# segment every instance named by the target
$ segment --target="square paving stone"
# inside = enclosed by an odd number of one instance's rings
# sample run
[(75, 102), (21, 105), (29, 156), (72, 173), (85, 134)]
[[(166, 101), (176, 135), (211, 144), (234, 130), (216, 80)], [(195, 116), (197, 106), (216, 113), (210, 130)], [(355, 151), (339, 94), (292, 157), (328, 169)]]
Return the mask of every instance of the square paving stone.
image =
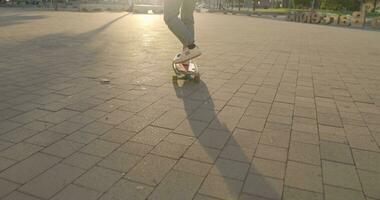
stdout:
[(45, 147), (50, 145), (55, 142), (64, 137), (64, 135), (51, 131), (44, 131), (26, 140), (26, 142), (34, 144)]
[(22, 127), (21, 127), (2, 135), (0, 135), (0, 139), (6, 141), (12, 142), (14, 143), (18, 143), (37, 134), (39, 132), (34, 130), (33, 130)]
[(198, 144), (202, 146), (207, 147), (219, 149), (222, 149), (227, 141), (231, 135), (230, 132), (226, 131), (209, 129), (206, 129), (198, 139), (196, 142)]
[(129, 131), (135, 132), (139, 132), (150, 124), (153, 120), (152, 118), (136, 115), (133, 116), (129, 118), (125, 121), (117, 126), (117, 128), (123, 129)]
[(245, 109), (236, 107), (229, 106), (225, 106), (218, 114), (216, 118), (213, 120), (209, 126), (209, 128), (221, 130), (229, 131), (234, 129), (239, 122), (239, 120), (243, 114)]
[(35, 197), (19, 192), (15, 191), (13, 192), (1, 200), (40, 200)]
[(239, 146), (230, 145), (226, 145), (226, 148), (225, 146), (220, 154), (220, 157), (223, 158), (237, 161), (249, 163), (251, 162), (253, 155), (255, 150), (253, 149), (243, 148)]
[(283, 200), (323, 200), (323, 194), (304, 190), (302, 190), (290, 187), (284, 187), (284, 189)]
[(327, 160), (333, 161), (346, 163), (351, 164), (353, 164), (353, 161), (350, 148), (348, 145), (344, 144), (337, 143), (325, 141), (321, 141), (320, 145), (321, 157), (322, 159)]
[(135, 200), (145, 200), (148, 196), (153, 190), (153, 188), (149, 186), (138, 183), (133, 182), (126, 180), (122, 179), (114, 185), (109, 191), (102, 196), (99, 200), (130, 200), (128, 199)]
[(269, 145), (280, 147), (287, 148), (289, 147), (290, 133), (290, 131), (279, 130), (269, 129), (266, 128), (263, 132), (260, 139), (260, 144), (264, 144)]
[(195, 141), (195, 137), (192, 137), (179, 134), (174, 133), (170, 133), (164, 140), (165, 141), (171, 143), (182, 145), (189, 146)]
[(59, 133), (63, 134), (68, 135), (75, 132), (76, 131), (83, 127), (84, 125), (82, 124), (66, 121), (50, 128), (48, 129), (50, 130)]
[(106, 156), (112, 152), (121, 145), (119, 144), (105, 141), (103, 140), (97, 139), (93, 141), (85, 146), (80, 150), (81, 152), (97, 156), (101, 157), (105, 157)]
[(12, 165), (16, 163), (16, 161), (9, 159), (0, 157), (0, 172), (4, 170)]
[(361, 186), (355, 168), (355, 166), (322, 160), (323, 175), (324, 183), (327, 184), (348, 188), (359, 190), (361, 190)]
[(41, 150), (42, 148), (42, 147), (35, 145), (23, 142), (24, 143), (19, 143), (8, 148), (0, 152), (0, 156), (19, 161), (24, 159)]
[(48, 169), (60, 161), (60, 159), (56, 157), (40, 153), (37, 153), (22, 161), (3, 171), (0, 175), (0, 177), (10, 180), (14, 182), (23, 184), (27, 182), (34, 177)]
[(274, 160), (285, 162), (287, 159), (287, 153), (288, 155), (287, 149), (278, 147), (272, 146), (267, 145), (259, 144), (256, 150), (255, 156), (257, 157)]
[(113, 125), (108, 124), (100, 122), (94, 122), (92, 123), (91, 123), (82, 128), (81, 131), (82, 131), (98, 135), (102, 135), (103, 134), (109, 130), (112, 129)]
[(181, 171), (189, 173), (200, 176), (204, 176), (203, 177), (207, 175), (209, 171), (212, 166), (213, 165), (209, 164), (192, 160), (187, 159), (185, 158), (181, 158), (176, 164), (174, 167), (175, 170)]
[(114, 152), (107, 156), (104, 160), (97, 164), (100, 166), (118, 171), (125, 172), (129, 171), (129, 170), (137, 164), (142, 158), (142, 157), (135, 155), (126, 153), (119, 151), (114, 151)]
[(20, 123), (27, 124), (25, 123), (31, 122), (35, 120), (50, 114), (51, 112), (45, 110), (35, 109), (33, 110), (32, 110), (17, 116), (13, 118), (12, 117), (12, 121), (14, 121)]
[(194, 196), (202, 182), (203, 177), (198, 176), (191, 174), (172, 170), (161, 182), (155, 189), (148, 199), (151, 200), (159, 200), (163, 199), (168, 200), (175, 200), (180, 199), (187, 200), (192, 200)]
[(83, 144), (73, 142), (66, 140), (63, 139), (55, 143), (44, 149), (43, 150), (42, 152), (56, 156), (60, 157), (65, 158), (69, 156), (80, 149), (83, 145)]
[(378, 185), (379, 187), (380, 181), (380, 174), (378, 173), (371, 172), (360, 170), (358, 170), (359, 177), (362, 184), (364, 193), (365, 195), (373, 198), (378, 199), (380, 198), (380, 191)]
[(153, 121), (153, 125), (161, 127), (170, 129), (174, 129), (187, 117), (186, 112), (180, 109), (172, 109), (161, 115), (154, 123)]
[(213, 109), (206, 109), (202, 107), (200, 107), (191, 114), (190, 119), (195, 121), (210, 122), (216, 117), (218, 111), (217, 111)]
[(188, 148), (183, 157), (186, 158), (195, 160), (203, 162), (211, 163), (215, 162), (216, 159), (220, 152), (219, 150), (201, 146), (197, 144), (194, 144)]
[(317, 134), (304, 133), (302, 132), (296, 131), (292, 131), (291, 136), (291, 141), (294, 142), (301, 142), (305, 143), (318, 145), (319, 143), (319, 138)]
[(103, 158), (91, 155), (78, 152), (76, 152), (62, 161), (62, 162), (66, 164), (84, 169), (89, 169), (91, 168)]
[(19, 185), (3, 179), (0, 179), (0, 198), (5, 197), (5, 196), (13, 191), (19, 187)]
[(53, 197), (52, 200), (96, 200), (101, 194), (101, 193), (82, 187), (71, 184), (68, 186)]
[(239, 128), (251, 130), (257, 131), (261, 131), (265, 128), (264, 127), (266, 120), (265, 118), (259, 118), (247, 116), (243, 116), (240, 120), (238, 125), (236, 126)]
[(154, 147), (154, 146), (144, 144), (133, 142), (127, 142), (118, 149), (119, 150), (123, 152), (124, 152), (136, 155), (143, 156), (144, 156), (150, 152)]
[(87, 144), (98, 138), (98, 136), (94, 134), (89, 133), (81, 131), (78, 131), (66, 137), (65, 139), (71, 141), (83, 144)]
[(131, 112), (128, 112), (119, 110), (115, 110), (99, 119), (97, 120), (100, 122), (113, 125), (117, 125), (130, 118), (135, 114)]
[(200, 194), (202, 194), (222, 199), (227, 200), (237, 200), (239, 196), (241, 189), (243, 185), (243, 182), (236, 180), (218, 176), (212, 175), (208, 175), (202, 185), (200, 190), (199, 191)]
[(38, 117), (39, 120), (56, 124), (58, 124), (78, 114), (79, 114), (79, 112), (67, 110), (59, 110), (59, 111), (51, 113), (51, 114), (44, 115), (43, 117)]
[(290, 146), (289, 155), (289, 160), (297, 161), (311, 164), (320, 165), (320, 157), (319, 146), (317, 145), (303, 143), (297, 142), (291, 142)]
[(160, 128), (156, 127), (148, 126), (140, 132), (130, 139), (130, 141), (141, 143), (155, 146), (156, 145), (169, 134), (169, 130), (167, 129)]
[(213, 166), (213, 167), (210, 172), (210, 174), (226, 177), (240, 180), (244, 180), (247, 174), (249, 168), (249, 164), (230, 160), (222, 159), (218, 159)]
[(298, 117), (294, 117), (292, 125), (292, 130), (294, 130), (304, 132), (313, 133), (317, 134), (318, 133), (318, 129), (316, 121), (312, 119)]
[(365, 200), (365, 198), (362, 192), (360, 191), (351, 190), (333, 186), (325, 185), (324, 188), (325, 188), (325, 192), (326, 200)]
[(119, 143), (122, 144), (126, 142), (128, 140), (133, 136), (136, 134), (132, 132), (131, 132), (121, 129), (111, 129), (100, 137), (100, 139), (111, 142), (115, 143)]
[(355, 161), (356, 166), (357, 168), (371, 171), (375, 171), (380, 173), (380, 153), (353, 149), (352, 151)]
[(153, 154), (154, 154), (171, 158), (175, 159), (179, 159), (183, 155), (187, 148), (187, 146), (179, 144), (170, 143), (165, 141), (161, 141), (151, 152)]
[(122, 177), (122, 173), (121, 173), (111, 170), (99, 167), (95, 167), (88, 171), (76, 180), (75, 183), (76, 184), (83, 186), (87, 188), (95, 190), (100, 192), (104, 192), (106, 191), (115, 183)]
[(197, 137), (205, 130), (208, 125), (208, 123), (203, 122), (190, 119), (191, 120), (185, 120), (173, 131), (176, 133), (193, 137)]
[(5, 141), (1, 141), (0, 139), (0, 151), (4, 150), (13, 145), (14, 145), (14, 143)]
[(306, 164), (290, 161), (288, 161), (287, 164), (285, 179), (285, 185), (288, 186), (306, 190), (317, 192), (323, 192), (322, 183), (322, 176), (321, 167), (312, 165)]
[(0, 127), (3, 127), (0, 130), (0, 134), (3, 134), (16, 128), (20, 126), (21, 126), (21, 124), (9, 121), (4, 121), (0, 122)]
[(263, 176), (254, 174), (249, 174), (246, 180), (244, 185), (243, 192), (260, 196), (272, 199), (276, 199), (280, 200), (282, 196), (283, 188), (283, 181), (281, 180)]
[(170, 170), (174, 165), (176, 161), (172, 159), (162, 157), (149, 154), (141, 161), (131, 170), (127, 173), (125, 177), (128, 179), (154, 186), (155, 185), (156, 185), (164, 178), (166, 173), (170, 171)]
[(283, 179), (285, 175), (285, 169), (286, 165), (285, 163), (272, 160), (269, 160), (258, 158), (255, 157), (252, 162), (250, 168), (250, 173), (258, 174), (260, 175), (272, 177), (276, 178)]
[(249, 148), (254, 149), (256, 148), (259, 141), (260, 135), (260, 133), (253, 131), (246, 130), (240, 129), (235, 129), (235, 130), (229, 140), (228, 144), (245, 148)]
[(85, 171), (81, 169), (62, 164), (58, 164), (32, 180), (26, 184), (22, 186), (19, 190), (32, 195), (47, 199), (51, 198), (55, 194), (78, 177)]

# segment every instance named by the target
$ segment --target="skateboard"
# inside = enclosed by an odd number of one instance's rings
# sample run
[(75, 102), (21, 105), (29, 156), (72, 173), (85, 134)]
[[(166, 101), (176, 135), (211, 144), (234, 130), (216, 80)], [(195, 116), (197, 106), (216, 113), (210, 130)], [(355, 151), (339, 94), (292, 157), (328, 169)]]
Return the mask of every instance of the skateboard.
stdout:
[(179, 53), (174, 57), (172, 64), (172, 66), (175, 73), (175, 76), (173, 76), (173, 80), (182, 79), (188, 80), (192, 80), (199, 81), (200, 79), (200, 75), (198, 65), (192, 60), (189, 61), (189, 66), (187, 74), (178, 70), (178, 67), (183, 67), (179, 65), (184, 65), (181, 63), (175, 63), (174, 60), (180, 56), (180, 53)]

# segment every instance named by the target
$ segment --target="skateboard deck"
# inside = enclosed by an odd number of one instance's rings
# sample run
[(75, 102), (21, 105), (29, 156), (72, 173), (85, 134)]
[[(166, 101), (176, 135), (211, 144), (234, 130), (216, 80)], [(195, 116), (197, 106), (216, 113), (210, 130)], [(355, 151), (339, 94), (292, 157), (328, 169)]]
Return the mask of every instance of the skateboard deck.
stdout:
[(197, 64), (192, 60), (189, 61), (189, 63), (188, 72), (186, 73), (183, 72), (178, 70), (178, 68), (184, 67), (182, 63), (174, 63), (174, 61), (180, 54), (179, 52), (173, 60), (172, 66), (174, 71), (176, 75), (172, 77), (174, 78), (172, 79), (178, 79), (195, 80), (199, 80), (200, 78), (199, 69)]

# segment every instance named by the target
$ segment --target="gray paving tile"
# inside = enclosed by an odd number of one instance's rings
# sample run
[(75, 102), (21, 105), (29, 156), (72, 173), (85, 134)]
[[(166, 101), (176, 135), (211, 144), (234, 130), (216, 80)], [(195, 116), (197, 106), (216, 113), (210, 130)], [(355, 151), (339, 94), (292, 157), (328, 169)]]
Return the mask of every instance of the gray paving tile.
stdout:
[(184, 158), (181, 158), (176, 164), (173, 169), (189, 173), (200, 176), (204, 176), (203, 177), (207, 175), (212, 166), (211, 164), (200, 162)]
[(26, 142), (41, 146), (45, 147), (48, 146), (64, 137), (64, 135), (51, 131), (44, 131), (26, 140)]
[(251, 163), (249, 172), (251, 173), (258, 174), (263, 176), (267, 176), (276, 178), (283, 179), (285, 175), (285, 171), (286, 165), (285, 163), (272, 160), (270, 160), (258, 158), (255, 157)]
[(170, 170), (174, 165), (176, 161), (171, 159), (153, 155), (147, 155), (144, 159), (137, 164), (134, 168), (127, 173), (125, 177), (130, 180), (132, 180), (154, 186), (158, 184)]
[(203, 177), (198, 176), (191, 174), (172, 170), (169, 174), (168, 174), (154, 190), (148, 199), (152, 200), (155, 199), (159, 200), (160, 199), (165, 199), (169, 200), (182, 199), (186, 200), (187, 199), (191, 200), (197, 191), (202, 182)]
[(184, 158), (192, 159), (198, 161), (210, 163), (213, 163), (216, 159), (219, 153), (220, 153), (218, 150), (202, 146), (197, 144), (194, 144), (188, 148), (184, 155)]
[(115, 183), (122, 177), (122, 173), (117, 172), (107, 169), (99, 167), (95, 167), (90, 170), (77, 179), (76, 179), (74, 183), (90, 189), (92, 189), (100, 192), (104, 192), (108, 190)]
[(319, 200), (323, 200), (324, 198), (322, 193), (313, 192), (304, 190), (302, 190), (290, 187), (284, 187), (283, 200)]
[(2, 156), (11, 159), (20, 161), (24, 159), (41, 150), (42, 148), (42, 147), (35, 145), (23, 142), (24, 143), (19, 143), (8, 148), (0, 152), (0, 156)]
[(87, 125), (81, 129), (82, 131), (98, 135), (102, 135), (103, 134), (109, 130), (112, 129), (113, 125), (108, 124), (100, 122), (94, 122)]
[(142, 200), (146, 199), (153, 189), (152, 187), (142, 184), (122, 179), (121, 179), (106, 193), (99, 199), (102, 200), (128, 200), (126, 199)]
[(17, 191), (15, 191), (13, 192), (4, 198), (2, 199), (5, 200), (41, 200), (37, 198), (30, 195), (25, 194)]
[(363, 170), (358, 170), (358, 174), (360, 178), (360, 181), (362, 185), (363, 189), (365, 195), (376, 199), (380, 198), (380, 191), (378, 190), (378, 186), (380, 181), (380, 177), (379, 173), (368, 172)]
[(380, 172), (380, 153), (374, 152), (365, 151), (353, 149), (352, 151), (355, 162), (356, 167), (360, 169), (372, 171)]
[(259, 175), (253, 174), (249, 174), (246, 180), (244, 185), (243, 192), (260, 196), (272, 199), (280, 199), (282, 198), (283, 186), (283, 181), (281, 180), (276, 179)]
[(235, 161), (223, 159), (217, 159), (212, 168), (210, 171), (210, 174), (226, 177), (240, 180), (244, 180), (247, 174), (249, 167), (248, 163), (243, 163)]
[(214, 197), (221, 199), (238, 199), (239, 194), (243, 185), (243, 182), (232, 179), (227, 178), (213, 175), (208, 175), (202, 185), (199, 191), (200, 194), (202, 194)]
[(101, 194), (101, 193), (82, 187), (71, 184), (55, 195), (52, 199), (53, 200), (75, 200), (79, 199), (84, 200), (96, 200)]
[(348, 165), (334, 162), (326, 161), (322, 161), (323, 176), (324, 182), (324, 183), (337, 186), (354, 189), (359, 190), (361, 190), (361, 187), (360, 182), (355, 169), (355, 166), (351, 165)]
[(333, 186), (325, 185), (324, 187), (326, 198), (326, 200), (365, 200), (365, 198), (362, 192), (360, 191), (351, 190)]
[(60, 140), (57, 142), (42, 150), (42, 152), (59, 157), (64, 158), (68, 157), (69, 156), (80, 149), (83, 145), (83, 144), (72, 142), (68, 140), (63, 140), (65, 139), (61, 140)]
[(56, 157), (47, 155), (45, 154), (37, 153), (22, 161), (5, 170), (1, 173), (0, 172), (0, 177), (10, 180), (14, 182), (23, 184), (27, 182), (33, 178), (51, 167), (60, 161), (60, 159)]
[(14, 143), (18, 143), (37, 134), (39, 132), (34, 130), (33, 130), (22, 127), (20, 127), (0, 136), (0, 140), (1, 139), (5, 141), (13, 142)]
[(154, 154), (158, 155), (175, 159), (179, 159), (185, 152), (187, 148), (187, 146), (179, 144), (172, 143), (164, 141), (162, 141), (150, 152), (153, 154)]
[(22, 186), (19, 190), (32, 195), (40, 197), (46, 199), (51, 198), (54, 194), (58, 192), (86, 171), (79, 168), (73, 167), (66, 165), (62, 164), (58, 164), (32, 180), (26, 184)]
[(114, 152), (107, 156), (105, 159), (98, 163), (98, 165), (103, 167), (106, 168), (122, 172), (127, 172), (139, 162), (142, 158), (142, 157), (135, 155), (126, 153), (119, 151), (114, 151)]
[(88, 169), (87, 170), (91, 168), (97, 163), (103, 159), (100, 157), (95, 156), (78, 152), (76, 152), (62, 161), (62, 163), (80, 168), (84, 169)]
[(320, 155), (319, 146), (317, 145), (309, 144), (298, 142), (292, 142), (290, 143), (289, 156), (289, 160), (297, 161), (311, 164), (320, 165)]
[(288, 186), (297, 188), (321, 193), (323, 191), (322, 184), (322, 172), (321, 167), (307, 164), (300, 163), (289, 161), (287, 164), (285, 179), (285, 185)]
[(0, 179), (0, 198), (3, 197), (7, 196), (7, 194), (8, 194), (15, 190), (19, 187), (19, 185), (3, 179)]
[(273, 146), (259, 144), (256, 151), (255, 156), (257, 157), (274, 160), (285, 162), (287, 160), (287, 156), (288, 152), (287, 149)]
[(156, 127), (148, 126), (140, 132), (130, 139), (130, 141), (137, 142), (141, 143), (155, 146), (156, 145), (169, 134), (169, 130), (167, 129), (160, 128)]

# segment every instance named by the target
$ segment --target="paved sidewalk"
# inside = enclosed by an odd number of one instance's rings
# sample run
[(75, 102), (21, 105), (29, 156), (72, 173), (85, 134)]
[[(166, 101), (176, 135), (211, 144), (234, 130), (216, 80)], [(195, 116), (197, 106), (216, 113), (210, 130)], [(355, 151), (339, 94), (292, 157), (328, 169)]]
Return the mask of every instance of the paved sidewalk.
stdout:
[[(137, 15), (122, 13), (95, 13), (24, 11), (0, 8), (0, 199), (9, 200), (137, 200), (142, 199), (157, 200), (194, 200), (232, 199), (257, 200), (272, 199), (295, 200), (380, 200), (380, 34), (376, 32), (218, 14), (196, 14), (197, 40), (204, 53), (198, 60), (202, 74), (200, 82), (172, 82), (171, 60), (181, 46), (164, 24), (161, 15)], [(110, 83), (102, 83), (100, 79), (109, 79)]]

